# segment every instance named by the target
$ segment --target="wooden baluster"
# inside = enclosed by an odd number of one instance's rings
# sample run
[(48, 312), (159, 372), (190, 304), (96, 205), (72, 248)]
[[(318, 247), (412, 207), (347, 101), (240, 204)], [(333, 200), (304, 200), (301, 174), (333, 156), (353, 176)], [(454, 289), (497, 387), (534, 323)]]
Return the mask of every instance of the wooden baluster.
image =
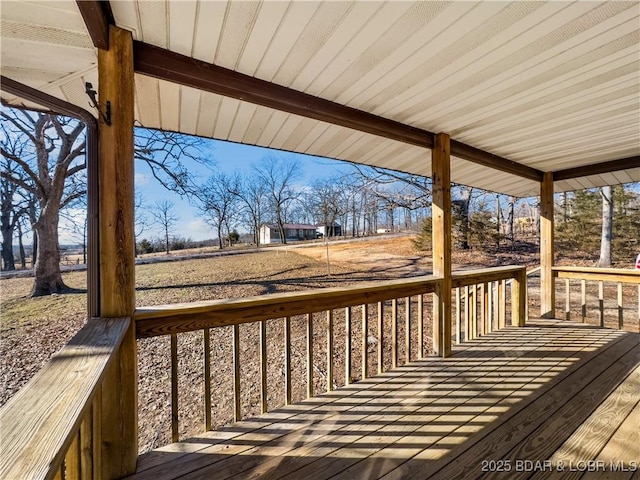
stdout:
[(311, 398), (314, 394), (313, 359), (313, 314), (309, 313), (307, 316), (307, 398)]
[(640, 285), (638, 285), (638, 331), (640, 334)]
[(261, 412), (265, 414), (268, 410), (267, 385), (267, 324), (265, 319), (260, 322), (260, 337), (259, 341), (260, 357), (260, 396)]
[(398, 317), (397, 299), (393, 298), (392, 301), (392, 368), (396, 368), (398, 363), (398, 332), (397, 315)]
[(327, 391), (333, 391), (333, 325), (333, 311), (329, 310), (327, 313), (327, 373), (326, 377), (327, 381)]
[(486, 300), (487, 290), (487, 286), (485, 282), (480, 285), (480, 335), (485, 335), (487, 332), (487, 325), (486, 327), (487, 319), (487, 304)]
[(477, 323), (476, 312), (477, 308), (476, 301), (476, 285), (469, 285), (469, 295), (467, 299), (469, 300), (469, 313), (470, 339), (475, 339), (477, 336)]
[(80, 448), (79, 431), (73, 437), (72, 442), (65, 456), (64, 463), (64, 476), (65, 480), (76, 480), (80, 479)]
[(405, 303), (405, 365), (411, 361), (411, 298), (406, 296)]
[(418, 335), (419, 353), (420, 359), (424, 358), (424, 304), (423, 306), (424, 299), (424, 295), (420, 293), (418, 300)]
[(210, 345), (210, 329), (206, 328), (203, 330), (204, 348), (204, 417), (205, 431), (210, 431), (212, 426), (211, 419), (211, 384)]
[(487, 302), (487, 333), (491, 333), (493, 330), (493, 282), (489, 282), (486, 284), (487, 288), (486, 296)]
[(85, 415), (80, 426), (79, 436), (80, 444), (80, 479), (93, 479), (93, 446), (94, 442), (93, 433), (93, 403), (91, 408)]
[(618, 327), (621, 331), (624, 326), (624, 322), (623, 315), (624, 311), (623, 306), (623, 286), (621, 282), (617, 283), (617, 290), (618, 312)]
[(566, 277), (565, 282), (565, 317), (566, 321), (570, 321), (571, 317), (570, 306), (570, 279)]
[(384, 373), (383, 357), (383, 353), (384, 331), (383, 327), (384, 313), (384, 306), (383, 302), (378, 302), (378, 340), (377, 360), (378, 366), (378, 374)]
[(469, 341), (472, 337), (471, 332), (472, 331), (471, 324), (471, 312), (470, 293), (470, 289), (468, 285), (464, 287), (465, 308), (464, 306), (465, 314), (465, 341)]
[(498, 321), (500, 328), (505, 328), (506, 324), (507, 289), (507, 280), (503, 279), (499, 284), (498, 300), (499, 304)]
[(346, 306), (345, 311), (345, 385), (349, 385), (351, 382), (351, 375), (352, 371), (351, 366), (351, 347), (352, 349), (351, 340), (351, 308)]
[(98, 478), (102, 469), (102, 446), (101, 442), (102, 434), (102, 393), (101, 389), (97, 389), (93, 400), (91, 409), (92, 421), (92, 460), (93, 474), (91, 478)]
[(598, 288), (599, 308), (599, 321), (600, 327), (604, 327), (604, 282), (599, 280), (598, 284)]
[(368, 304), (362, 304), (362, 345), (361, 360), (362, 364), (361, 369), (362, 371), (361, 378), (364, 379), (368, 377)]
[(241, 420), (241, 408), (240, 385), (240, 344), (239, 325), (234, 323), (233, 328), (232, 343), (233, 341), (233, 365), (234, 373), (233, 377), (234, 385), (234, 421), (236, 422)]
[(581, 313), (582, 323), (586, 322), (587, 311), (586, 296), (586, 280), (581, 280)]
[(456, 323), (455, 342), (458, 346), (461, 342), (461, 300), (460, 287), (457, 287), (455, 291), (456, 299), (455, 307)]
[(179, 442), (178, 417), (178, 368), (177, 345), (177, 334), (170, 334), (171, 365), (171, 414), (172, 442)]
[(291, 405), (291, 332), (291, 320), (288, 315), (284, 320), (284, 346), (285, 368), (285, 405)]

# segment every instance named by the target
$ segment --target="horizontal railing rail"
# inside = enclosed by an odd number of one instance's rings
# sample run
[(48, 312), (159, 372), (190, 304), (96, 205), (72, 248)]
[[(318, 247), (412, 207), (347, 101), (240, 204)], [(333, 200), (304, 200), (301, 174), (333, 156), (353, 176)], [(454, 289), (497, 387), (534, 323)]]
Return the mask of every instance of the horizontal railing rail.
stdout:
[[(625, 317), (628, 322), (633, 322), (638, 332), (640, 332), (640, 270), (587, 267), (576, 267), (559, 266), (551, 268), (555, 278), (564, 280), (564, 316), (566, 320), (571, 320), (574, 309), (572, 302), (572, 290), (579, 290), (580, 306), (578, 310), (581, 321), (586, 323), (589, 313), (589, 298), (597, 295), (597, 321), (600, 327), (611, 327), (621, 329), (625, 329)], [(625, 299), (636, 298), (635, 291), (637, 287), (637, 310), (631, 307), (625, 307)], [(597, 293), (589, 294), (589, 286), (595, 282), (597, 286)], [(615, 298), (615, 305), (610, 308), (606, 307), (609, 298)], [(614, 310), (614, 317), (608, 321), (606, 314), (607, 310)], [(633, 319), (633, 310), (636, 310), (637, 314)], [(574, 284), (579, 280), (579, 285)]]
[(439, 276), (421, 276), (407, 279), (373, 283), (348, 287), (323, 288), (300, 292), (281, 293), (269, 295), (227, 300), (219, 300), (138, 308), (135, 312), (136, 334), (138, 338), (143, 338), (180, 333), (224, 326), (255, 322), (270, 319), (325, 311), (334, 309), (374, 303), (392, 298), (398, 298), (434, 292)]
[(103, 408), (101, 386), (110, 369), (115, 366), (117, 354), (131, 320), (127, 318), (112, 319), (92, 319), (21, 389), (0, 410), (0, 479), (44, 479), (63, 478), (67, 480), (101, 478), (101, 417)]

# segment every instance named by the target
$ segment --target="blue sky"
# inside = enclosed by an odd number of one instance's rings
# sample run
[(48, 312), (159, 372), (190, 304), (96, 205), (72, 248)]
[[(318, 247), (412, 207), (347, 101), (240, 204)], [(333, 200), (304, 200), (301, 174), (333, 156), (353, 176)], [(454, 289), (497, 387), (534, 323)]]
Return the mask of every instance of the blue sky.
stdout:
[[(216, 170), (228, 173), (238, 172), (243, 173), (250, 173), (253, 165), (268, 155), (285, 156), (297, 158), (302, 167), (303, 177), (299, 183), (304, 186), (309, 185), (319, 178), (324, 178), (339, 174), (348, 168), (345, 163), (329, 159), (276, 151), (270, 149), (214, 140), (203, 139), (205, 146), (203, 153), (214, 158), (215, 166), (211, 169), (192, 161), (190, 170), (203, 182)], [(169, 200), (176, 205), (175, 210), (180, 219), (175, 229), (179, 236), (196, 240), (203, 240), (215, 237), (213, 231), (198, 214), (198, 210), (185, 199), (181, 199), (178, 195), (168, 191), (160, 185), (144, 162), (136, 161), (136, 192), (143, 197), (143, 204), (147, 209), (158, 201)], [(148, 225), (143, 231), (139, 239), (160, 237), (162, 234), (156, 225)]]

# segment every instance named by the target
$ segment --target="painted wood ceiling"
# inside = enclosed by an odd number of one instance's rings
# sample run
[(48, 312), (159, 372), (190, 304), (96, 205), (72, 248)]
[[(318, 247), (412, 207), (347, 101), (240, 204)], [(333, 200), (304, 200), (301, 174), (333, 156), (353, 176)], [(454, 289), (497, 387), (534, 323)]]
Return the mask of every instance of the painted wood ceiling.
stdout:
[[(555, 171), (640, 155), (640, 3), (636, 1), (569, 2), (557, 1), (476, 2), (210, 1), (110, 1), (116, 25), (132, 31), (134, 39), (286, 87), (425, 130), (450, 133), (454, 139), (542, 171)], [(136, 74), (136, 121), (143, 126), (351, 161), (429, 176), (431, 150), (243, 101)], [(2, 0), (1, 74), (88, 109), (85, 81), (97, 84), (97, 55), (75, 1), (22, 1)], [(538, 195), (539, 183), (453, 157), (452, 181), (518, 196)], [(640, 180), (640, 164), (621, 171), (556, 181), (557, 192)], [(2, 100), (11, 105), (25, 102), (3, 91)]]

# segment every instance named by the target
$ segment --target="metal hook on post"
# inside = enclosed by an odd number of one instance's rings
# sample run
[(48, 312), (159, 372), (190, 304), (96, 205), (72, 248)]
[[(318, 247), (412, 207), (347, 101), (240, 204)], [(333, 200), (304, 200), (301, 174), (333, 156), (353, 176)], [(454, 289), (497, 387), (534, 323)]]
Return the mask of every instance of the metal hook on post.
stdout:
[(93, 88), (92, 84), (89, 82), (85, 82), (85, 93), (89, 96), (90, 100), (90, 106), (98, 110), (100, 116), (108, 126), (111, 126), (111, 104), (108, 100), (105, 105), (105, 112), (104, 114), (96, 97), (97, 93)]

